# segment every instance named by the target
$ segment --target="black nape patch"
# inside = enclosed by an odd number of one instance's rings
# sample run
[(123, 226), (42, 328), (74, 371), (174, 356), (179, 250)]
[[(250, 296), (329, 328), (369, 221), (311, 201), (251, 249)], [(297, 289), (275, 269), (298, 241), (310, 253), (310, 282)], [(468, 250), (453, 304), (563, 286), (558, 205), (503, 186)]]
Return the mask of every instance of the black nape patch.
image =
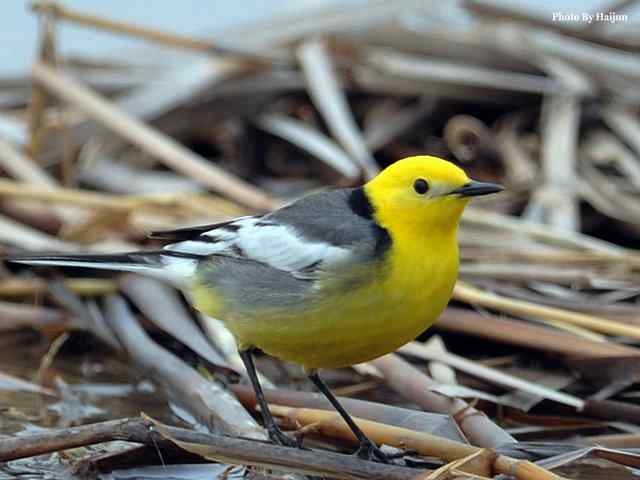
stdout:
[(368, 219), (373, 219), (374, 208), (366, 193), (362, 187), (353, 189), (349, 196), (348, 200), (348, 204), (352, 211), (359, 216)]
[(392, 243), (392, 239), (387, 229), (377, 224), (373, 218), (374, 208), (363, 187), (352, 189), (348, 199), (348, 205), (355, 214), (366, 219), (371, 220), (373, 233), (375, 240), (374, 256), (378, 257), (383, 256), (389, 249)]

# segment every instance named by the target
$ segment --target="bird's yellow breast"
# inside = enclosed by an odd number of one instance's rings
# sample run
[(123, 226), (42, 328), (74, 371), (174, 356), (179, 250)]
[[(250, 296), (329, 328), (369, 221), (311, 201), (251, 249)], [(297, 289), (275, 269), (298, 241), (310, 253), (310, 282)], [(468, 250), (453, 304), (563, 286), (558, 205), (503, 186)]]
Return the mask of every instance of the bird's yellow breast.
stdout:
[(299, 363), (308, 369), (338, 367), (364, 362), (393, 351), (417, 336), (433, 324), (450, 299), (458, 269), (458, 255), (455, 232), (445, 238), (413, 238), (409, 232), (397, 232), (397, 237), (383, 259), (362, 266), (347, 277), (324, 276), (316, 285), (314, 295), (299, 308), (285, 312), (281, 309), (239, 313), (225, 309), (224, 300), (209, 289), (195, 287), (195, 307), (208, 314), (223, 319), (236, 338), (240, 347), (256, 346), (268, 353), (283, 360)]

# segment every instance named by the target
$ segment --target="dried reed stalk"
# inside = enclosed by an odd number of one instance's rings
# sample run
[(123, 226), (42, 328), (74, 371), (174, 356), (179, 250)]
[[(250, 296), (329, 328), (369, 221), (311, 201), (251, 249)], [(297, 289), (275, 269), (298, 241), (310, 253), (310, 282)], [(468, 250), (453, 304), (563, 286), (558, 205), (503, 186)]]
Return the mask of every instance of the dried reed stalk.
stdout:
[(425, 360), (441, 362), (468, 374), (482, 379), (490, 383), (501, 385), (501, 386), (515, 389), (573, 407), (580, 410), (584, 407), (584, 401), (574, 396), (563, 393), (516, 377), (505, 373), (493, 368), (482, 365), (476, 362), (448, 352), (442, 353), (435, 352), (425, 347), (425, 345), (417, 342), (412, 342), (400, 348), (399, 352), (417, 357)]
[(602, 357), (640, 355), (640, 351), (634, 347), (607, 342), (600, 342), (579, 338), (574, 335), (524, 322), (452, 307), (449, 307), (440, 317), (435, 328), (476, 336), (499, 342), (542, 351), (552, 353), (574, 357)]
[(517, 441), (510, 435), (487, 417), (464, 401), (459, 399), (446, 397), (436, 391), (439, 385), (425, 374), (395, 354), (389, 354), (374, 360), (364, 365), (371, 365), (381, 372), (386, 383), (400, 394), (428, 411), (452, 415), (461, 429), (473, 444), (482, 447), (493, 447)]
[(105, 317), (125, 350), (136, 364), (153, 375), (157, 381), (163, 382), (183, 405), (212, 431), (224, 432), (229, 435), (263, 440), (267, 438), (264, 431), (231, 394), (216, 381), (208, 381), (182, 360), (153, 341), (136, 320), (123, 298), (117, 295), (111, 295), (105, 299)]
[[(15, 278), (0, 279), (0, 297), (5, 298), (11, 298), (41, 295), (48, 291), (48, 286), (47, 281), (41, 278)], [(113, 293), (117, 291), (117, 287), (114, 281), (108, 279), (86, 278), (73, 278), (65, 280), (65, 286), (76, 294), (83, 296), (100, 296)]]
[(511, 314), (525, 317), (529, 316), (544, 320), (566, 323), (609, 335), (627, 336), (636, 339), (640, 339), (640, 327), (633, 326), (599, 317), (551, 307), (544, 306), (521, 300), (512, 299), (481, 290), (459, 281), (454, 290), (453, 299)]
[(75, 106), (100, 122), (105, 126), (157, 158), (169, 167), (184, 173), (188, 177), (196, 179), (216, 191), (233, 199), (239, 203), (260, 210), (274, 209), (280, 203), (255, 187), (239, 179), (207, 161), (171, 138), (123, 112), (106, 99), (62, 73), (42, 63), (36, 63), (33, 67), (34, 80), (53, 94)]
[[(414, 451), (421, 455), (431, 456), (449, 461), (457, 460), (479, 452), (481, 448), (463, 444), (425, 433), (387, 425), (358, 418), (353, 418), (358, 425), (370, 439), (379, 444), (384, 444)], [(299, 428), (309, 427), (315, 432), (332, 437), (355, 442), (356, 438), (342, 418), (337, 413), (312, 409), (301, 409), (278, 406), (272, 406), (272, 412), (286, 421), (289, 425)], [(497, 454), (493, 461), (493, 467), (496, 473), (514, 476), (520, 480), (558, 480), (562, 478), (528, 461), (518, 460), (503, 455)]]

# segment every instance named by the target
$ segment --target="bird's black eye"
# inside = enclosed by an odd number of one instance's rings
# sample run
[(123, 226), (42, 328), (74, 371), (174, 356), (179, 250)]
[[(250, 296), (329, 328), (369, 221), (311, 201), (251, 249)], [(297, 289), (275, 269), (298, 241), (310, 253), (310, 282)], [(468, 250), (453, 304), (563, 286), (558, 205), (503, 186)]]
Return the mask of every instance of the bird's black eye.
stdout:
[(429, 189), (429, 185), (427, 181), (423, 179), (417, 179), (414, 183), (414, 189), (418, 194), (422, 195), (426, 193)]

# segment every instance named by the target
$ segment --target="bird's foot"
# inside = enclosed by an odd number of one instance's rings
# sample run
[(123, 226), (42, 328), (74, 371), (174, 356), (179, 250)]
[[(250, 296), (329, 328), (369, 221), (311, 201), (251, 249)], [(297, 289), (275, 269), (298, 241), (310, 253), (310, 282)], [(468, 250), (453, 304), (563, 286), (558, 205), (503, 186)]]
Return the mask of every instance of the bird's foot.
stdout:
[(410, 456), (416, 455), (417, 453), (416, 451), (407, 449), (401, 449), (395, 453), (387, 454), (386, 455), (389, 460), (403, 459)]
[(357, 450), (354, 455), (360, 458), (371, 461), (387, 464), (391, 463), (389, 457), (384, 453), (370, 440), (366, 439), (366, 440), (361, 441), (359, 446)]
[(276, 424), (267, 428), (269, 437), (272, 442), (277, 445), (288, 447), (300, 447), (299, 443), (295, 440), (283, 432)]

